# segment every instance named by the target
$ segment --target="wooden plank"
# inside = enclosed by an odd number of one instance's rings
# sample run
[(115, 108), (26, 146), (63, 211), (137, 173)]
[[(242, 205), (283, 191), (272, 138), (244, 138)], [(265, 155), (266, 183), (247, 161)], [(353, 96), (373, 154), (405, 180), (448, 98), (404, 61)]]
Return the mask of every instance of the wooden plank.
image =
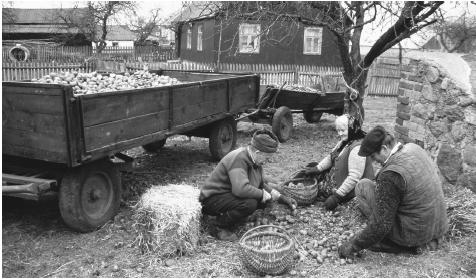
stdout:
[(227, 103), (226, 94), (220, 98), (214, 99), (207, 101), (189, 104), (178, 107), (174, 107), (173, 111), (174, 127), (211, 115), (223, 112), (226, 112)]
[(62, 95), (43, 94), (42, 90), (38, 90), (38, 93), (37, 93), (31, 89), (27, 89), (27, 88), (23, 91), (24, 88), (3, 87), (2, 102), (2, 111), (21, 111), (33, 113), (53, 114), (56, 115), (62, 114), (64, 112), (63, 103)]
[(234, 79), (230, 80), (229, 82), (231, 105), (230, 112), (235, 113), (239, 112), (245, 109), (255, 107), (256, 103), (256, 97), (259, 93), (256, 88), (259, 88), (259, 84), (257, 84), (258, 79), (252, 79), (248, 78)]
[(168, 107), (168, 90), (165, 86), (164, 88), (144, 89), (115, 94), (98, 94), (85, 98), (85, 96), (80, 96), (82, 106), (84, 127), (90, 126), (109, 122), (148, 114), (166, 110)]
[(65, 136), (65, 120), (63, 115), (37, 113), (33, 113), (30, 111), (13, 110), (2, 108), (5, 113), (3, 117), (3, 129), (19, 130), (28, 132), (41, 133), (52, 135), (57, 135), (55, 136), (61, 137)]
[(224, 80), (222, 81), (208, 82), (201, 85), (197, 85), (184, 87), (180, 88), (173, 88), (174, 107), (182, 106), (185, 104), (192, 104), (200, 102), (205, 102), (216, 99), (221, 98), (226, 99), (226, 89), (227, 84)]
[(158, 132), (167, 129), (168, 121), (168, 110), (164, 110), (159, 112), (120, 120), (87, 127), (84, 128), (84, 132), (86, 151), (88, 151), (100, 148), (119, 142)]
[(56, 180), (48, 179), (44, 179), (35, 177), (27, 176), (21, 176), (13, 174), (2, 173), (2, 180), (6, 180), (7, 182), (12, 183), (19, 184), (27, 182), (32, 183), (45, 184), (52, 185), (56, 185), (57, 181)]
[(62, 163), (66, 164), (68, 162), (68, 158), (66, 153), (62, 152), (64, 150), (45, 150), (37, 146), (31, 147), (33, 146), (28, 146), (15, 144), (11, 144), (4, 141), (2, 143), (3, 152), (2, 150), (2, 154), (17, 156), (21, 157), (41, 160), (45, 161), (58, 163)]

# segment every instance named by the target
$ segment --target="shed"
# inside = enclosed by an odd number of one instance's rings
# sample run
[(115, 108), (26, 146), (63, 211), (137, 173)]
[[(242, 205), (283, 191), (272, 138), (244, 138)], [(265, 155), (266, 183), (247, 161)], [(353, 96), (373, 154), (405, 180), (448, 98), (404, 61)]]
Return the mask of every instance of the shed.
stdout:
[(74, 44), (81, 45), (90, 45), (91, 43), (84, 35), (80, 34), (78, 28), (68, 27), (61, 18), (62, 15), (67, 15), (74, 11), (74, 14), (79, 17), (87, 16), (88, 10), (87, 8), (64, 9), (30, 9), (8, 8), (2, 8), (2, 32), (3, 40), (48, 40), (53, 41), (57, 36), (72, 33), (78, 33), (74, 40)]

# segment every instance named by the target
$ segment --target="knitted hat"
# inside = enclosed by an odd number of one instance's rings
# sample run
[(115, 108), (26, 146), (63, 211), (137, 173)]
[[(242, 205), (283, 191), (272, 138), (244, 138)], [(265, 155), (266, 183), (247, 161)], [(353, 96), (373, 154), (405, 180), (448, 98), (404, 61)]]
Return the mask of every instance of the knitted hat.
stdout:
[(364, 157), (370, 156), (372, 154), (376, 152), (380, 152), (382, 145), (387, 133), (385, 129), (381, 126), (376, 126), (365, 136), (360, 147), (360, 149), (358, 155)]
[(262, 130), (260, 131), (256, 131), (253, 135), (253, 136), (251, 140), (251, 146), (262, 152), (269, 153), (273, 153), (277, 151), (278, 144), (278, 140), (276, 136), (270, 131), (266, 130)]

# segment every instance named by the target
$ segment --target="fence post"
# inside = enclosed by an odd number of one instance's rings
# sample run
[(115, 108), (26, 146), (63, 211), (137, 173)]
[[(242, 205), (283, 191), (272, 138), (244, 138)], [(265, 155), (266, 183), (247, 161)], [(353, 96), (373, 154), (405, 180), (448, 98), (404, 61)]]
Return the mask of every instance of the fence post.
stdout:
[(295, 64), (293, 68), (294, 74), (294, 84), (299, 84), (299, 79), (298, 66), (297, 68)]

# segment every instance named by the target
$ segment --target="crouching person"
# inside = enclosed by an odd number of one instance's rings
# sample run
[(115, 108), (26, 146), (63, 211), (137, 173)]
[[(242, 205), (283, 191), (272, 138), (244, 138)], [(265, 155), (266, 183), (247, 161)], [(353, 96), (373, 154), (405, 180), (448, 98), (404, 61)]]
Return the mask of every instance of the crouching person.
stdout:
[(437, 173), (437, 167), (425, 151), (418, 145), (411, 143), (404, 144), (396, 143), (394, 137), (385, 131), (383, 127), (377, 126), (365, 136), (358, 155), (370, 157), (381, 164), (382, 168), (377, 176), (376, 183), (367, 179), (361, 180), (355, 188), (356, 198), (359, 208), (369, 219), (367, 226), (352, 239), (337, 249), (341, 257), (351, 257), (355, 253), (362, 249), (380, 252), (417, 254), (424, 248), (436, 249), (440, 241), (448, 229), (448, 223), (442, 186)]
[(294, 209), (297, 203), (292, 199), (281, 194), (267, 185), (263, 178), (263, 166), (273, 155), (277, 151), (278, 145), (278, 139), (272, 132), (265, 130), (254, 132), (254, 134), (248, 147), (242, 147), (232, 151), (222, 158), (211, 174), (200, 188), (200, 195), (199, 199), (202, 205), (202, 213), (207, 215), (216, 216), (218, 231), (217, 237), (222, 240), (236, 240), (237, 236), (230, 231), (235, 225), (245, 222), (248, 216), (252, 214), (257, 208), (264, 208), (267, 201), (277, 201), (288, 205)]
[(363, 178), (374, 179), (374, 172), (370, 158), (365, 158), (358, 155), (359, 147), (365, 134), (360, 128), (353, 126), (354, 122), (350, 123), (349, 116), (345, 114), (336, 118), (335, 123), (335, 127), (340, 140), (328, 156), (325, 157), (319, 164), (315, 163), (309, 163), (304, 172), (308, 175), (317, 175), (323, 172), (327, 172), (324, 177), (322, 186), (319, 191), (319, 195), (325, 198), (324, 207), (328, 210), (334, 210), (340, 204), (348, 202), (355, 197), (355, 187), (359, 180)]

